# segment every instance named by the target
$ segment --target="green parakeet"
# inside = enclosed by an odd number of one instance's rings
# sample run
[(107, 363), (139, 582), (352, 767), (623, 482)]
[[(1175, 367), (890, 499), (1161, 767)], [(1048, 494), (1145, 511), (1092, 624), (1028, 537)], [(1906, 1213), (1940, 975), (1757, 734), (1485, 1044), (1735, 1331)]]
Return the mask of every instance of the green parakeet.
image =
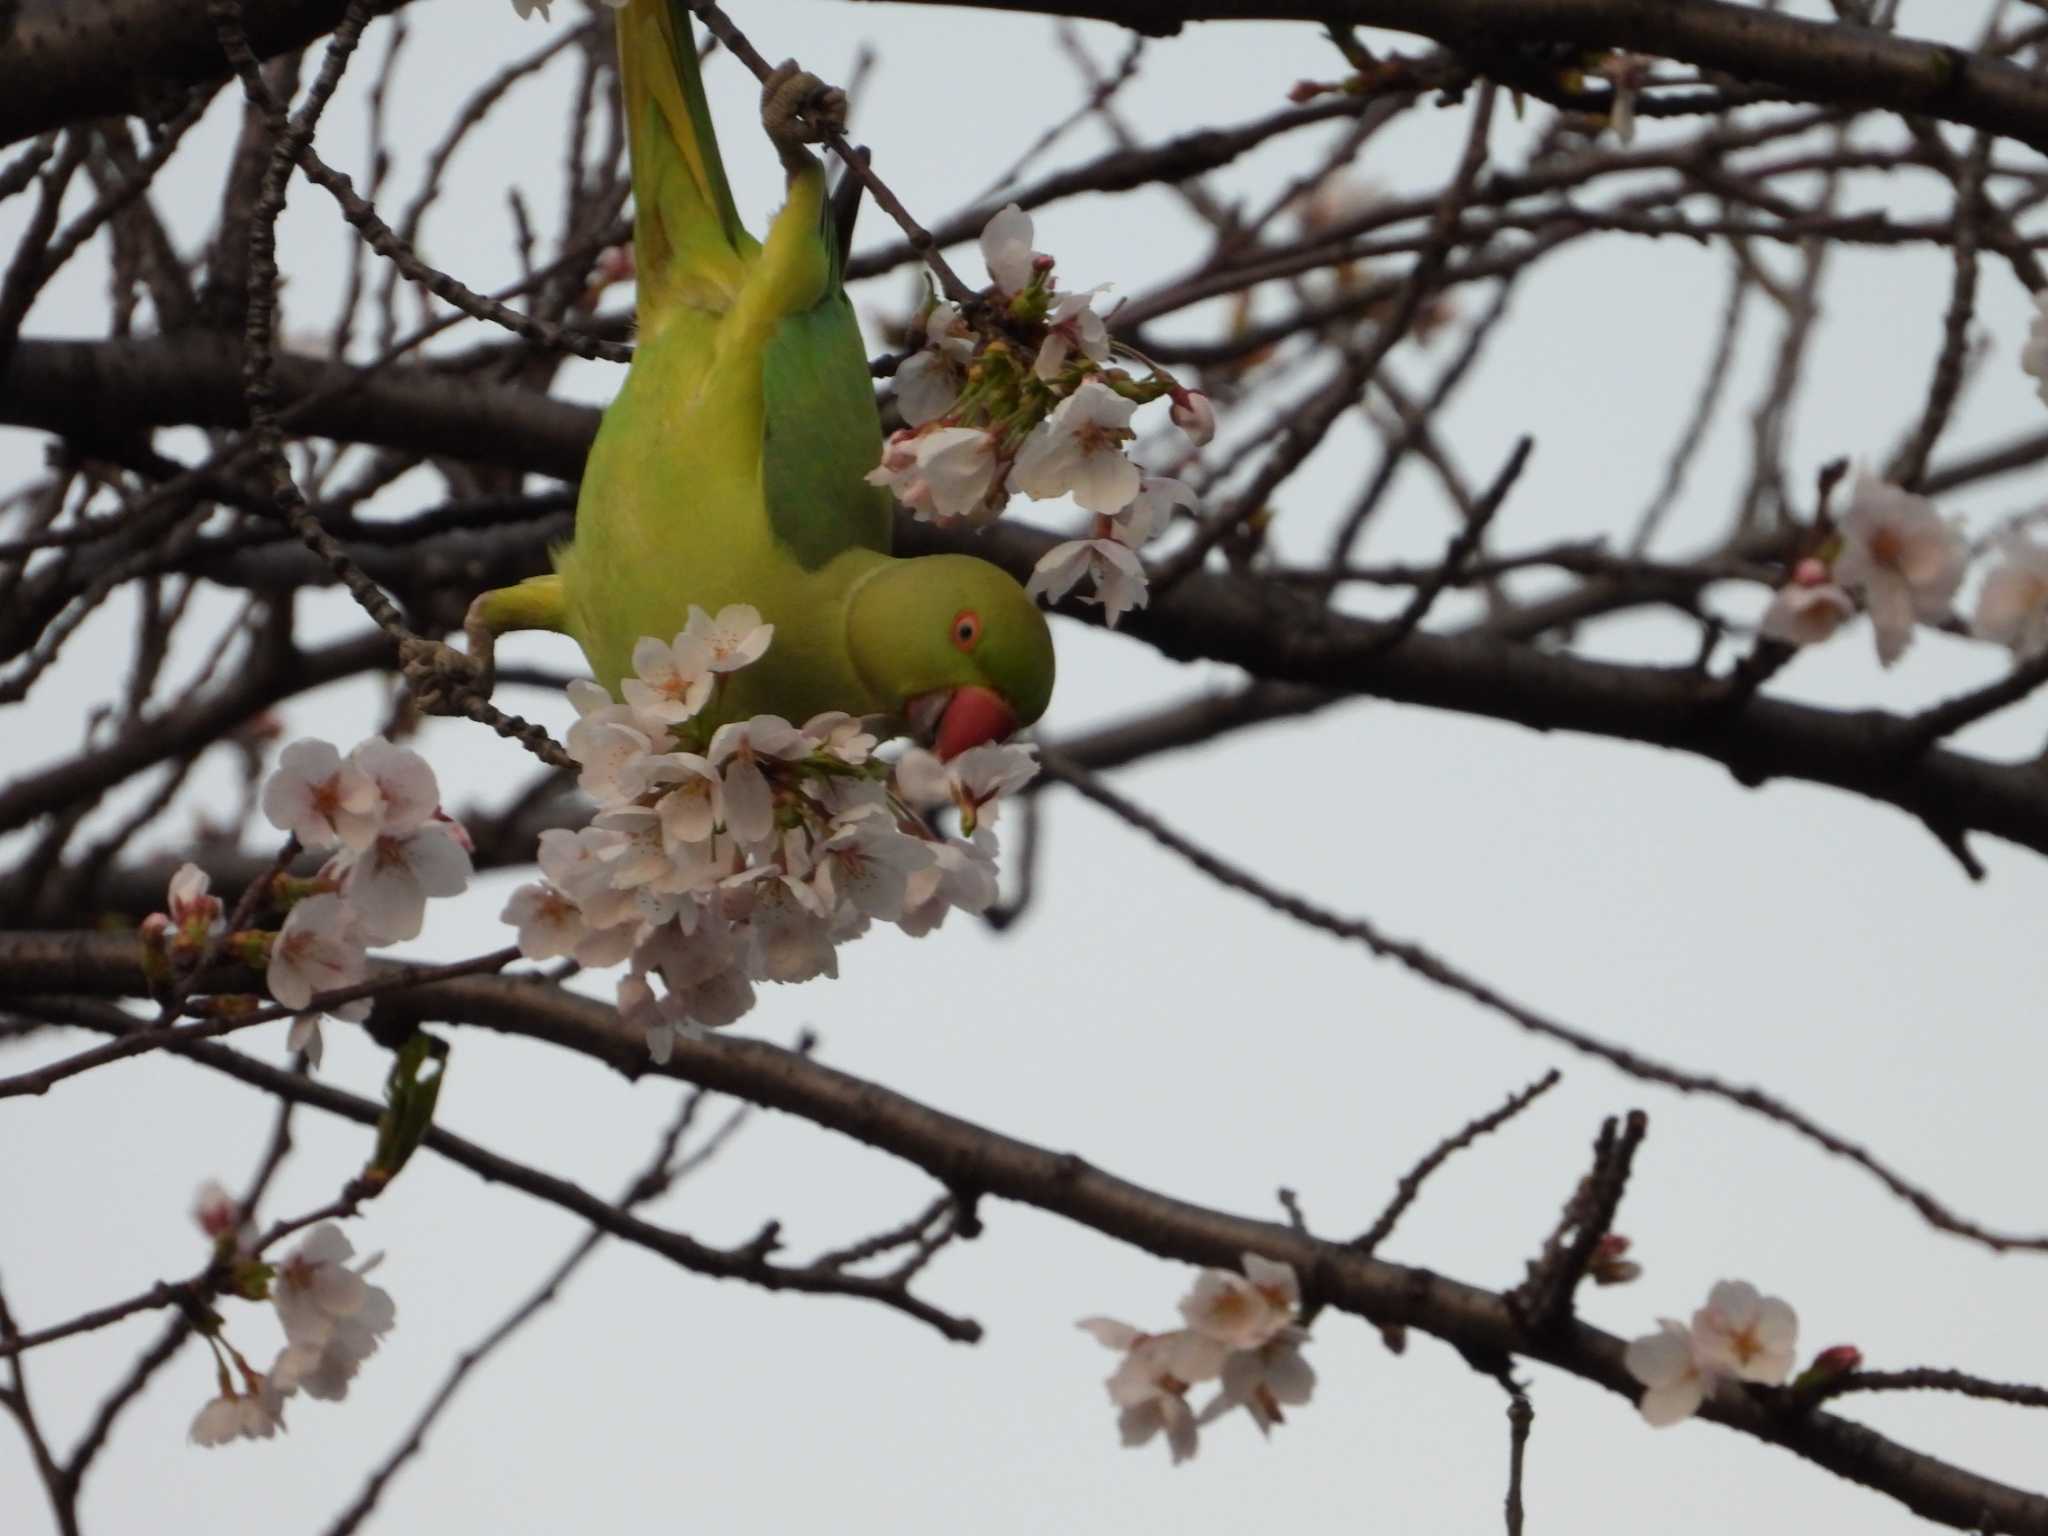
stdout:
[(676, 0), (630, 0), (616, 19), (634, 181), (639, 334), (624, 387), (605, 414), (582, 477), (573, 542), (554, 552), (555, 573), (480, 596), (467, 624), (473, 656), (487, 669), (491, 637), (512, 628), (556, 629), (578, 640), (598, 681), (617, 695), (642, 636), (668, 640), (683, 629), (690, 608), (753, 604), (775, 631), (762, 660), (729, 675), (714, 706), (679, 729), (686, 742), (701, 743), (719, 723), (766, 712), (799, 722), (826, 709), (909, 721), (947, 757), (1037, 720), (1050, 699), (1055, 659), (1045, 619), (1013, 578), (990, 563), (965, 556), (891, 557), (892, 499), (864, 478), (880, 458), (881, 433), (865, 348), (842, 282), (843, 250), (821, 164), (802, 146), (843, 115), (844, 97), (784, 65), (763, 91), (763, 121), (788, 173), (788, 199), (761, 243), (742, 229), (723, 169), (702, 87), (687, 8)]

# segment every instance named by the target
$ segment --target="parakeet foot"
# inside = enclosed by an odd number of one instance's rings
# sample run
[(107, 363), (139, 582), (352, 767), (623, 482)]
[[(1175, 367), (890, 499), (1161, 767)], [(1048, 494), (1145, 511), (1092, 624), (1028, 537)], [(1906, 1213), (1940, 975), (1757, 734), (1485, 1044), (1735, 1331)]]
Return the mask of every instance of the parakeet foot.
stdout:
[(845, 92), (800, 69), (794, 60), (787, 60), (772, 72), (763, 86), (761, 111), (764, 130), (774, 144), (785, 168), (793, 174), (811, 162), (804, 146), (844, 131), (849, 104)]
[(463, 715), (470, 701), (487, 701), (494, 683), (494, 633), (482, 624), (473, 606), (464, 634), (470, 647), (466, 653), (439, 641), (416, 637), (403, 643), (400, 657), (402, 673), (420, 708), (428, 714)]

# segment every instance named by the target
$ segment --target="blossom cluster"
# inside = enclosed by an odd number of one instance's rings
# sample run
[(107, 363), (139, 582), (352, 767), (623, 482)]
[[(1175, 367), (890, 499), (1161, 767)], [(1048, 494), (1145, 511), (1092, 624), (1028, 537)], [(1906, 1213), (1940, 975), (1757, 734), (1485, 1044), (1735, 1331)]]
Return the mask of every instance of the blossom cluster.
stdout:
[[(284, 1402), (298, 1393), (329, 1402), (344, 1398), (363, 1361), (374, 1353), (395, 1323), (395, 1304), (387, 1291), (363, 1279), (381, 1255), (348, 1267), (355, 1249), (337, 1225), (329, 1221), (313, 1228), (293, 1252), (266, 1274), (267, 1290), (286, 1339), (268, 1372), (257, 1371), (216, 1333), (207, 1335), (215, 1350), (218, 1391), (198, 1412), (189, 1431), (192, 1442), (212, 1447), (238, 1438), (265, 1439), (282, 1429)], [(194, 1215), (226, 1254), (239, 1252), (247, 1230), (233, 1202), (216, 1184), (203, 1187)]]
[[(1077, 1325), (1124, 1357), (1106, 1381), (1111, 1402), (1119, 1411), (1119, 1430), (1125, 1446), (1144, 1445), (1163, 1432), (1176, 1465), (1197, 1453), (1199, 1428), (1242, 1406), (1263, 1434), (1284, 1421), (1283, 1408), (1304, 1405), (1312, 1395), (1316, 1375), (1300, 1351), (1308, 1336), (1298, 1321), (1301, 1297), (1298, 1279), (1290, 1266), (1246, 1252), (1241, 1273), (1204, 1269), (1179, 1307), (1185, 1326), (1155, 1335), (1106, 1317), (1085, 1318)], [(1199, 1412), (1186, 1401), (1192, 1386), (1216, 1380), (1219, 1390)]]
[(991, 283), (986, 300), (999, 323), (979, 332), (961, 305), (933, 299), (922, 310), (917, 327), (922, 344), (896, 375), (896, 404), (907, 426), (890, 437), (870, 481), (885, 486), (919, 519), (982, 525), (1004, 513), (1014, 493), (1045, 500), (1069, 496), (1095, 519), (1090, 537), (1059, 543), (1041, 559), (1026, 588), (1054, 602), (1085, 581), (1111, 625), (1147, 599), (1146, 571), (1137, 551), (1166, 529), (1177, 508), (1192, 513), (1198, 502), (1192, 489), (1177, 479), (1146, 476), (1125, 452), (1138, 407), (1165, 398), (1171, 422), (1198, 446), (1214, 435), (1214, 412), (1209, 400), (1154, 367), (1143, 379), (1110, 365), (1114, 348), (1095, 303), (1103, 288), (1061, 293), (1055, 284), (1053, 258), (1033, 250), (1033, 221), (1013, 202), (989, 221), (980, 240)]
[(1673, 1319), (1661, 1319), (1659, 1332), (1631, 1340), (1623, 1357), (1627, 1370), (1645, 1389), (1638, 1407), (1652, 1426), (1668, 1426), (1693, 1415), (1719, 1382), (1734, 1380), (1781, 1386), (1788, 1378), (1795, 1356), (1798, 1323), (1794, 1309), (1781, 1299), (1763, 1296), (1748, 1282), (1725, 1280), (1713, 1286), (1705, 1306), (1695, 1312), (1689, 1327)]
[[(267, 987), (278, 1003), (295, 1010), (307, 1010), (315, 994), (359, 984), (366, 975), (368, 949), (418, 937), (429, 897), (457, 895), (472, 875), (472, 847), (466, 831), (440, 808), (437, 778), (424, 757), (374, 736), (345, 756), (325, 740), (303, 738), (288, 745), (263, 789), (262, 810), (274, 828), (291, 833), (304, 848), (333, 854), (311, 880), (279, 880), (273, 891), (290, 904), (278, 933), (227, 936), (223, 904), (210, 890), (210, 878), (194, 864), (183, 865), (169, 882), (168, 913), (152, 913), (140, 927), (146, 954), (194, 961), (226, 936), (238, 939), (237, 951), (266, 968)], [(318, 1066), (322, 1052), (321, 1013), (307, 1011), (294, 1020), (287, 1044)], [(366, 1017), (370, 1002), (361, 999), (331, 1009), (338, 1018)]]
[[(588, 967), (631, 962), (617, 992), (623, 1016), (644, 1029), (654, 1058), (665, 1060), (679, 1031), (729, 1025), (753, 1007), (756, 984), (837, 975), (837, 947), (880, 920), (921, 937), (957, 908), (980, 913), (997, 899), (995, 803), (1036, 774), (1029, 748), (983, 744), (946, 763), (916, 748), (889, 765), (876, 756), (877, 739), (858, 718), (832, 711), (798, 725), (768, 714), (720, 724), (696, 750), (680, 749), (673, 734), (715, 705), (723, 678), (764, 654), (774, 633), (751, 606), (731, 605), (712, 616), (693, 606), (685, 630), (668, 641), (643, 637), (618, 701), (595, 682), (578, 681), (569, 690), (580, 717), (566, 738), (583, 789), (599, 806), (588, 827), (544, 832), (538, 852), (544, 880), (518, 888), (502, 913), (528, 959), (570, 956)], [(958, 808), (961, 835), (940, 835), (920, 812), (942, 804)]]
[[(1859, 470), (1847, 504), (1816, 552), (1798, 560), (1761, 620), (1760, 633), (1767, 639), (1802, 647), (1828, 640), (1861, 609), (1870, 615), (1879, 663), (1889, 668), (1906, 652), (1920, 625), (1948, 625), (1972, 555), (1961, 529), (1925, 498)], [(1969, 630), (1978, 637), (2008, 647), (2020, 661), (2048, 653), (2048, 549), (2013, 529), (1995, 542), (1999, 560), (1980, 585)], [(2044, 398), (2048, 398), (2048, 311), (2027, 350), (2028, 370), (2042, 375)]]

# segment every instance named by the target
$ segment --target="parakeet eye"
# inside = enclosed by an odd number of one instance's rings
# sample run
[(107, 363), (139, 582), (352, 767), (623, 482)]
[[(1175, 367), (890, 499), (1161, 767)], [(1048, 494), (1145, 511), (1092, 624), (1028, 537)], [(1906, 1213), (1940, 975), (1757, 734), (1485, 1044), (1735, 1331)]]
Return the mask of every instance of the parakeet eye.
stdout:
[(951, 636), (954, 646), (964, 652), (973, 650), (981, 635), (981, 620), (974, 610), (963, 610), (952, 621)]

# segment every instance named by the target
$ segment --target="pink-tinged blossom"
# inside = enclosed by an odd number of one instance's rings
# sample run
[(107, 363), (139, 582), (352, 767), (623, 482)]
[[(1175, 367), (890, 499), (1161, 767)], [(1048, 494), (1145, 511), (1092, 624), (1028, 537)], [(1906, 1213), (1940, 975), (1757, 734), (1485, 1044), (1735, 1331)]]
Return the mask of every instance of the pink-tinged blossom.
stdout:
[(196, 865), (188, 862), (182, 865), (169, 882), (167, 894), (168, 914), (180, 944), (194, 948), (202, 947), (208, 939), (224, 929), (224, 906), (220, 899), (210, 894), (210, 876)]
[(1034, 362), (1034, 375), (1041, 380), (1049, 382), (1058, 378), (1071, 356), (1077, 352), (1089, 361), (1100, 363), (1109, 360), (1110, 348), (1105, 322), (1093, 307), (1093, 297), (1107, 289), (1107, 284), (1091, 290), (1063, 295), (1056, 300), (1047, 316), (1048, 334)]
[(1291, 1267), (1254, 1253), (1243, 1255), (1244, 1274), (1214, 1269), (1202, 1270), (1189, 1294), (1179, 1305), (1188, 1327), (1232, 1350), (1256, 1350), (1294, 1323), (1300, 1299), (1299, 1283)]
[(1210, 397), (1199, 391), (1176, 390), (1170, 392), (1169, 417), (1173, 425), (1180, 429), (1196, 447), (1206, 446), (1213, 438), (1216, 425), (1215, 411)]
[(1880, 661), (1886, 667), (1895, 662), (1911, 642), (1916, 621), (1937, 622), (1946, 618), (1967, 564), (1967, 547), (1956, 529), (1941, 518), (1930, 501), (1859, 471), (1850, 504), (1839, 521), (1844, 545), (1833, 566), (1836, 581), (1862, 599), (1872, 618)]
[(351, 753), (349, 761), (376, 784), (380, 800), (378, 834), (384, 836), (405, 836), (425, 824), (434, 814), (439, 804), (438, 784), (431, 766), (422, 755), (377, 736), (360, 743)]
[(1225, 1358), (1220, 1373), (1221, 1392), (1202, 1410), (1198, 1421), (1207, 1425), (1240, 1406), (1249, 1412), (1262, 1435), (1284, 1422), (1283, 1408), (1303, 1406), (1311, 1400), (1316, 1380), (1315, 1372), (1300, 1352), (1307, 1335), (1291, 1325), (1256, 1347), (1234, 1351)]
[(1663, 1427), (1682, 1421), (1695, 1413), (1712, 1387), (1715, 1372), (1698, 1357), (1692, 1332), (1674, 1319), (1662, 1319), (1657, 1333), (1633, 1339), (1624, 1349), (1624, 1367), (1645, 1388), (1638, 1405), (1644, 1419), (1653, 1426)]
[(801, 734), (817, 753), (850, 766), (862, 766), (868, 761), (878, 741), (865, 720), (842, 711), (827, 711), (811, 718), (801, 727)]
[(1126, 506), (1140, 489), (1141, 475), (1124, 453), (1123, 446), (1133, 435), (1128, 425), (1136, 405), (1093, 377), (1063, 401), (1033, 431), (1019, 451), (1009, 477), (1009, 488), (1040, 500), (1070, 494), (1084, 510), (1107, 516)]
[(721, 608), (715, 616), (693, 604), (689, 609), (684, 636), (703, 644), (709, 652), (711, 670), (720, 674), (736, 671), (758, 660), (768, 650), (773, 638), (774, 626), (763, 622), (759, 610), (748, 604), (731, 604)]
[(601, 712), (582, 717), (568, 731), (565, 743), (568, 753), (580, 765), (579, 787), (603, 806), (632, 802), (649, 787), (654, 761), (665, 742), (620, 718), (620, 714)]
[(1854, 615), (1854, 603), (1845, 590), (1831, 581), (1816, 585), (1788, 585), (1777, 592), (1759, 624), (1759, 634), (1768, 639), (1799, 647), (1820, 643), (1831, 637), (1841, 624)]
[(745, 848), (765, 844), (774, 833), (774, 797), (761, 766), (763, 760), (786, 761), (807, 755), (809, 747), (799, 730), (777, 716), (757, 715), (749, 720), (722, 725), (714, 735), (706, 755), (710, 764), (720, 772), (725, 824), (735, 841)]
[(356, 913), (337, 894), (321, 893), (295, 903), (273, 944), (267, 970), (267, 983), (272, 996), (283, 1006), (296, 1010), (306, 1009), (315, 994), (358, 984), (365, 976), (366, 964), (362, 931)]
[(242, 1224), (242, 1215), (239, 1204), (219, 1181), (210, 1179), (201, 1184), (196, 1194), (192, 1210), (193, 1219), (207, 1237), (216, 1240), (238, 1229)]
[(575, 901), (550, 883), (534, 882), (517, 887), (499, 917), (516, 928), (518, 946), (523, 957), (537, 961), (569, 955), (588, 937), (589, 930)]
[(814, 885), (829, 910), (843, 900), (874, 920), (894, 921), (902, 915), (908, 896), (908, 876), (936, 862), (923, 840), (902, 833), (884, 811), (845, 818), (818, 848)]
[(657, 781), (671, 786), (657, 803), (656, 810), (666, 846), (672, 854), (679, 846), (700, 844), (709, 840), (724, 817), (722, 783), (719, 773), (704, 756), (680, 751), (662, 758)]
[(358, 914), (363, 935), (371, 945), (401, 942), (417, 937), (423, 926), (427, 898), (454, 896), (465, 890), (473, 872), (471, 857), (443, 822), (430, 820), (405, 836), (381, 835), (367, 848), (348, 860), (341, 891)]
[(363, 1360), (373, 1353), (395, 1321), (395, 1307), (389, 1293), (361, 1278), (381, 1257), (373, 1257), (351, 1269), (344, 1264), (355, 1249), (337, 1225), (329, 1221), (314, 1228), (279, 1266), (272, 1288), (272, 1300), (288, 1342), (273, 1368), (272, 1378), (283, 1392), (302, 1390), (319, 1399), (340, 1399)]
[(317, 851), (341, 844), (355, 849), (366, 845), (376, 834), (382, 819), (382, 796), (374, 779), (353, 762), (344, 760), (331, 742), (307, 737), (289, 744), (280, 755), (279, 764), (266, 783), (261, 801), (264, 814), (273, 826), (296, 836), (303, 846)]
[(1018, 294), (1030, 285), (1039, 255), (1032, 249), (1033, 221), (1014, 201), (992, 217), (980, 236), (981, 252), (990, 277), (997, 288), (1008, 294)]
[(996, 801), (1021, 790), (1038, 772), (1038, 763), (1029, 745), (988, 743), (971, 749), (947, 763), (921, 748), (908, 749), (896, 765), (895, 778), (899, 793), (914, 806), (931, 807), (950, 803), (959, 810), (964, 830), (970, 837), (981, 822), (994, 823)]
[(1149, 597), (1146, 572), (1140, 559), (1126, 543), (1114, 538), (1069, 541), (1053, 546), (1039, 559), (1026, 585), (1027, 595), (1054, 605), (1086, 578), (1092, 583), (1092, 590), (1078, 594), (1078, 601), (1099, 603), (1105, 608), (1105, 623), (1113, 629), (1128, 610), (1146, 605)]
[(1194, 1456), (1198, 1448), (1197, 1420), (1185, 1397), (1191, 1385), (1218, 1377), (1227, 1351), (1223, 1344), (1187, 1329), (1152, 1336), (1111, 1318), (1084, 1318), (1078, 1326), (1109, 1348), (1124, 1351), (1124, 1358), (1105, 1384), (1112, 1402), (1119, 1410), (1119, 1431), (1127, 1447), (1143, 1446), (1163, 1432), (1176, 1465)]
[(967, 372), (976, 348), (957, 305), (943, 301), (934, 304), (925, 322), (926, 345), (902, 364), (895, 377), (896, 407), (905, 422), (916, 428), (946, 415), (966, 384)]
[(705, 707), (715, 683), (715, 659), (710, 645), (685, 631), (668, 644), (650, 636), (638, 639), (631, 655), (636, 676), (622, 680), (619, 688), (625, 704), (649, 717), (672, 726), (690, 720)]
[(909, 937), (921, 937), (939, 927), (949, 911), (957, 909), (978, 915), (994, 905), (1000, 893), (996, 864), (995, 834), (984, 825), (970, 839), (952, 838), (928, 844), (933, 863), (907, 876), (903, 913), (895, 920), (900, 929)]
[(2017, 659), (2025, 660), (2048, 651), (2048, 549), (2016, 534), (2001, 541), (2002, 563), (1989, 574), (1979, 595), (1972, 628), (1979, 637), (2007, 646)]
[(1781, 1299), (1762, 1296), (1753, 1285), (1742, 1281), (1721, 1281), (1713, 1287), (1706, 1305), (1694, 1314), (1692, 1332), (1698, 1358), (1743, 1380), (1776, 1385), (1785, 1382), (1796, 1355), (1797, 1318), (1793, 1308)]
[(188, 1433), (191, 1443), (211, 1448), (238, 1439), (269, 1439), (285, 1427), (282, 1418), (284, 1395), (271, 1380), (251, 1371), (247, 1391), (237, 1393), (223, 1370), (219, 1395), (207, 1402), (192, 1422)]

